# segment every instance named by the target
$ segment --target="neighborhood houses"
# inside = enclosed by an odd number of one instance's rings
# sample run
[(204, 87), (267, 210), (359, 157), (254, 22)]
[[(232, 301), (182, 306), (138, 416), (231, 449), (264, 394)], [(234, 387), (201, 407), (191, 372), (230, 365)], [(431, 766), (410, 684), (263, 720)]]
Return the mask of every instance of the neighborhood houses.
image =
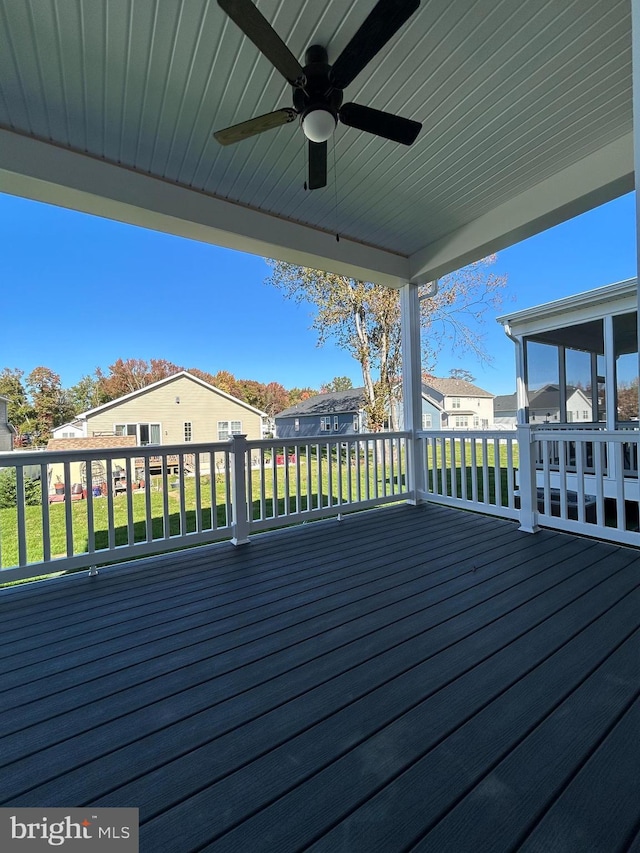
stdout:
[[(275, 416), (276, 437), (293, 439), (328, 434), (353, 435), (367, 430), (367, 420), (365, 408), (366, 397), (364, 388), (355, 388), (347, 391), (319, 394), (286, 409)], [(422, 430), (461, 429), (490, 429), (494, 423), (493, 405), (494, 395), (465, 380), (431, 378), (422, 385)], [(402, 405), (397, 403), (396, 413), (399, 429), (403, 428)]]

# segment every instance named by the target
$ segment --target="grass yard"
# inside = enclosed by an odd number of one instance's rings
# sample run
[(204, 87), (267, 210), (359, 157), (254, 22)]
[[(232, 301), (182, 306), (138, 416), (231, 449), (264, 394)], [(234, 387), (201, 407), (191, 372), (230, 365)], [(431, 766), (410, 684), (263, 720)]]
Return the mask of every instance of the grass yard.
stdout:
[[(481, 443), (476, 444), (474, 457), (470, 441), (463, 442), (459, 436), (453, 441), (448, 437), (445, 441), (444, 462), (441, 443), (436, 444), (435, 450), (428, 444), (428, 471), (427, 486), (429, 491), (442, 495), (471, 498), (473, 494), (474, 479), (478, 501), (485, 501), (485, 490), (488, 496), (488, 503), (495, 505), (506, 505), (509, 485), (508, 452), (506, 442), (500, 442), (497, 455), (493, 441), (487, 443), (486, 454)], [(512, 449), (512, 464), (514, 475), (518, 467), (518, 445), (514, 442)], [(453, 486), (452, 468), (455, 468), (455, 492)], [(497, 501), (496, 485), (497, 483), (501, 500)], [(511, 485), (515, 489), (515, 478)], [(455, 465), (451, 464), (455, 455)]]

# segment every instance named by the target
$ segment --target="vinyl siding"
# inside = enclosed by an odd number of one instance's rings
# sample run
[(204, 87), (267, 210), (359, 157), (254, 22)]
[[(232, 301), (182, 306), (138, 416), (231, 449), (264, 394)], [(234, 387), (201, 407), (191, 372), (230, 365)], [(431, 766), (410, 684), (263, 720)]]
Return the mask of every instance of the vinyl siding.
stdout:
[[(340, 435), (358, 435), (357, 431), (353, 427), (355, 412), (349, 413), (328, 413), (321, 415), (299, 415), (299, 430), (295, 431), (295, 417), (276, 418), (276, 437), (288, 439), (304, 439), (310, 437), (327, 438)], [(331, 431), (321, 431), (320, 426), (321, 417), (331, 417)], [(334, 418), (338, 418), (338, 430), (333, 429)]]
[[(113, 405), (87, 418), (88, 425), (87, 434), (114, 434), (115, 424), (134, 423), (160, 423), (161, 444), (184, 443), (184, 423), (191, 422), (192, 443), (218, 441), (218, 421), (241, 421), (242, 431), (250, 439), (261, 439), (261, 416), (240, 403), (226, 397), (215, 390), (207, 388), (187, 377), (183, 376), (119, 404), (116, 400)], [(176, 403), (177, 396), (181, 402)]]

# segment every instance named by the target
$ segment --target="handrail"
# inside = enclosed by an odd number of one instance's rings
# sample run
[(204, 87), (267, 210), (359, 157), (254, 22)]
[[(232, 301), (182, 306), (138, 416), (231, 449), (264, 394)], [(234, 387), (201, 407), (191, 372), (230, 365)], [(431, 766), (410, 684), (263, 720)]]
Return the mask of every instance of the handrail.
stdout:
[[(0, 468), (15, 469), (17, 496), (12, 507), (0, 510), (0, 583), (50, 573), (99, 565), (226, 538), (241, 545), (251, 532), (407, 499), (406, 452), (407, 432), (317, 436), (309, 439), (250, 439), (237, 435), (224, 442), (37, 451), (20, 450), (0, 455)], [(36, 506), (27, 505), (35, 493)]]

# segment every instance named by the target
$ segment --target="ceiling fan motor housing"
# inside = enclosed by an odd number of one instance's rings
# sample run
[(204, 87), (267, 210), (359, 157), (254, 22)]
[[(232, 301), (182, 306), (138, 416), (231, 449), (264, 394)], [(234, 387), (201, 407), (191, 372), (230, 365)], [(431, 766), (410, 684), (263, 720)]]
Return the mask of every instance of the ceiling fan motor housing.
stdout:
[(306, 50), (304, 71), (305, 81), (302, 87), (293, 86), (293, 101), (294, 107), (300, 115), (301, 123), (303, 123), (306, 116), (315, 111), (322, 110), (331, 113), (337, 125), (338, 117), (338, 112), (342, 104), (343, 98), (343, 91), (333, 87), (330, 81), (330, 73), (331, 67), (328, 63), (328, 57), (326, 49), (319, 45), (313, 45)]

